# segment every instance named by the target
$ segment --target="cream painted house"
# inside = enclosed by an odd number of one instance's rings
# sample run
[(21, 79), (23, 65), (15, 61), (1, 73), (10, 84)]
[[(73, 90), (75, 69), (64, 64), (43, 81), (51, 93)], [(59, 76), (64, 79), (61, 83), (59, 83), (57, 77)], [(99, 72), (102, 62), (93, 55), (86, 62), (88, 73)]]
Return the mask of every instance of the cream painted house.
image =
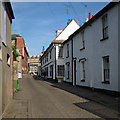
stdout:
[(12, 99), (12, 92), (13, 94), (12, 87), (12, 81), (11, 77), (12, 79), (11, 72), (11, 51), (12, 53), (11, 48), (11, 29), (12, 19), (14, 19), (14, 16), (10, 2), (0, 2), (0, 116), (1, 116), (10, 100)]

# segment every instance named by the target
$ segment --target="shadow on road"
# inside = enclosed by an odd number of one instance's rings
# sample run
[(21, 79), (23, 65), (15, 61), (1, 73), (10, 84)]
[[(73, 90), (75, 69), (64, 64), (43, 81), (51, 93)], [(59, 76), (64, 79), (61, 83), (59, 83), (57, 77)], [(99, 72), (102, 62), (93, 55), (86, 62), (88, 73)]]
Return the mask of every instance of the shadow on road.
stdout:
[(33, 76), (34, 80), (45, 80), (40, 77), (41, 76), (34, 75)]
[[(46, 81), (50, 83), (52, 83), (51, 86), (57, 88), (61, 89), (68, 92), (76, 95), (83, 98), (93, 102), (83, 103), (85, 104), (81, 103), (74, 103), (75, 105), (84, 109), (88, 111), (93, 111), (91, 112), (97, 115), (98, 114), (104, 118), (108, 115), (109, 116), (111, 116), (112, 114), (110, 115), (110, 113), (109, 108), (116, 111), (117, 113), (115, 113), (116, 115), (118, 112), (119, 116), (120, 119), (120, 97), (115, 97), (101, 93), (102, 92), (93, 91), (92, 89), (75, 86), (72, 86), (71, 84), (63, 82), (61, 83), (57, 83), (53, 80), (46, 80), (38, 76), (33, 76), (33, 77), (35, 80)], [(102, 108), (102, 109), (99, 107), (101, 109), (97, 110), (92, 108), (94, 107), (90, 107), (94, 105), (95, 105), (96, 103), (95, 109), (96, 107), (96, 106), (100, 106), (101, 104)], [(102, 110), (103, 108), (103, 111), (100, 110)], [(106, 115), (104, 114), (106, 113)], [(93, 103), (94, 101), (94, 104)], [(106, 109), (106, 112), (105, 111)], [(99, 112), (100, 111), (100, 114)], [(113, 116), (114, 118), (114, 115)]]

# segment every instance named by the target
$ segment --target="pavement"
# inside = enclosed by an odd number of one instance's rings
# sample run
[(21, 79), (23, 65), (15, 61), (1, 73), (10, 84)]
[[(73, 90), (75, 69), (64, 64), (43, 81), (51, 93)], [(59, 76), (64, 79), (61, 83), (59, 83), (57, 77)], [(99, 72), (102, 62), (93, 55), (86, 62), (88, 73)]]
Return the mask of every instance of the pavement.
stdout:
[(6, 118), (88, 118), (92, 119), (94, 118), (109, 119), (113, 118), (117, 120), (119, 119), (120, 120), (120, 98), (118, 97), (114, 97), (87, 89), (86, 88), (76, 87), (66, 83), (56, 83), (52, 81), (48, 80), (44, 80), (37, 76), (32, 77), (32, 76), (27, 75), (21, 80), (20, 81), (20, 90), (19, 92), (14, 94), (14, 98), (9, 105), (3, 116), (4, 120)]

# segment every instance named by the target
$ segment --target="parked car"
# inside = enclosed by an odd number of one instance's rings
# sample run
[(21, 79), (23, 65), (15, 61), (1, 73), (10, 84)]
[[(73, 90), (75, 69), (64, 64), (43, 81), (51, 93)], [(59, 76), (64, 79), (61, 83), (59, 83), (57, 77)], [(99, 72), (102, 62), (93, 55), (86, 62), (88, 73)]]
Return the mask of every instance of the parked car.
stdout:
[(33, 72), (29, 72), (30, 75), (33, 75)]
[(38, 75), (38, 72), (34, 72), (34, 75)]

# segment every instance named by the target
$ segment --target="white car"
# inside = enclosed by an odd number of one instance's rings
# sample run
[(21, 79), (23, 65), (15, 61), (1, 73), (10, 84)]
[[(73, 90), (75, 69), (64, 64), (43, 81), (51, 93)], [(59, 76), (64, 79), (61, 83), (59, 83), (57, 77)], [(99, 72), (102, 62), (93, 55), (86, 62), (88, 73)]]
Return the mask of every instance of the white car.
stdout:
[(37, 72), (35, 72), (32, 74), (37, 75)]

